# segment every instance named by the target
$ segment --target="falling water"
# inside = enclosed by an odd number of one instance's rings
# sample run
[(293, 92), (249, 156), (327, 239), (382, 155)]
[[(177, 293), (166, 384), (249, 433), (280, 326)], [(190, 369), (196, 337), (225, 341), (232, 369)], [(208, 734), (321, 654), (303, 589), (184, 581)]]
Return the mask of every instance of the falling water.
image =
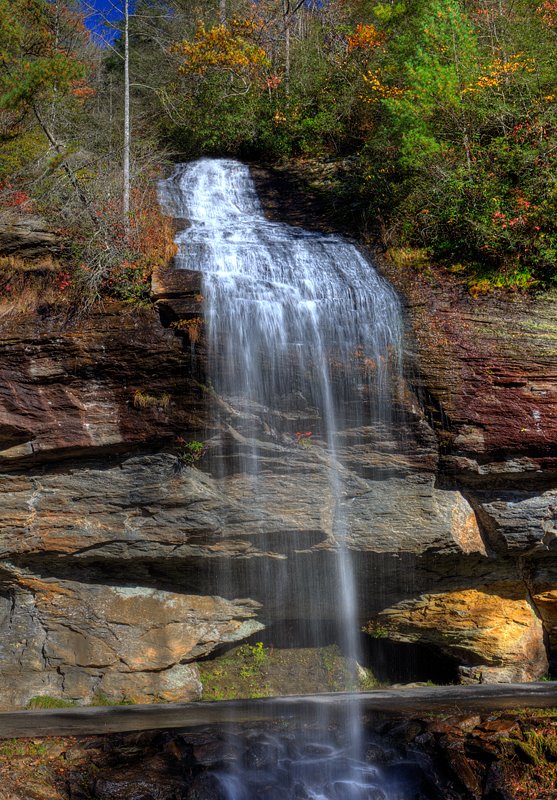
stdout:
[[(186, 218), (190, 224), (178, 237), (177, 267), (203, 272), (204, 314), (208, 352), (208, 382), (215, 405), (218, 433), (211, 438), (211, 473), (224, 484), (241, 476), (249, 490), (243, 499), (262, 520), (282, 513), (270, 488), (276, 486), (278, 476), (287, 481), (287, 496), (282, 501), (303, 509), (307, 481), (320, 474), (320, 551), (329, 554), (330, 574), (312, 574), (312, 558), (306, 559), (299, 590), (311, 596), (307, 617), (317, 630), (334, 607), (333, 633), (355, 671), (359, 658), (359, 627), (352, 554), (354, 550), (350, 497), (354, 492), (354, 463), (364, 460), (374, 441), (387, 438), (391, 419), (391, 383), (399, 363), (401, 329), (399, 305), (395, 294), (356, 247), (340, 237), (311, 232), (265, 219), (248, 168), (236, 161), (204, 159), (178, 168), (163, 188), (163, 200), (176, 217)], [(257, 577), (277, 606), (286, 601), (271, 558), (260, 558), (258, 566), (246, 568), (246, 584)], [(360, 723), (357, 718), (347, 721), (353, 757), (360, 757)], [(290, 534), (300, 552), (312, 548), (293, 529)], [(265, 553), (265, 542), (259, 537), (259, 551)], [(354, 792), (345, 797), (368, 797)], [(228, 578), (222, 574), (223, 593)], [(235, 791), (229, 797), (244, 796)]]

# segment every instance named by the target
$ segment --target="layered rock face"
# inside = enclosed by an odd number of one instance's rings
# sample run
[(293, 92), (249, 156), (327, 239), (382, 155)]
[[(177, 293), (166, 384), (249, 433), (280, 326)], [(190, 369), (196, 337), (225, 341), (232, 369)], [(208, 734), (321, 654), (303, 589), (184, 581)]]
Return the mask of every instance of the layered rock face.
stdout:
[[(523, 650), (522, 663), (526, 665), (525, 675), (531, 674), (530, 658), (540, 651), (542, 639), (528, 641), (519, 633), (537, 627), (555, 665), (557, 556), (557, 316), (555, 291), (535, 296), (509, 294), (472, 298), (458, 278), (440, 269), (420, 273), (385, 260), (384, 271), (404, 297), (412, 340), (416, 387), (440, 445), (438, 485), (460, 490), (473, 508), (490, 558), (498, 563), (516, 563), (522, 591), (512, 590), (512, 603), (497, 607), (500, 598), (510, 597), (508, 588), (492, 586), (488, 597), (480, 585), (481, 597), (467, 598), (464, 604), (476, 607), (478, 620), (485, 618), (477, 606), (485, 607), (486, 628), (475, 632), (476, 639), (490, 633), (513, 641), (513, 647)], [(425, 638), (444, 648), (454, 629), (455, 598), (452, 594), (443, 601), (437, 595), (434, 606), (441, 602), (447, 607), (447, 626), (441, 631), (435, 611), (422, 617), (419, 625), (426, 629)], [(392, 609), (396, 635), (404, 637), (409, 620), (415, 619), (425, 598), (418, 599), (413, 608)], [(509, 676), (507, 665), (500, 662), (489, 667), (490, 674)], [(500, 619), (493, 629), (493, 614)], [(465, 593), (455, 601), (461, 606)]]
[[(330, 536), (335, 510), (326, 503), (327, 462), (321, 447), (300, 445), (293, 432), (314, 429), (313, 412), (301, 398), (284, 398), (276, 409), (246, 409), (251, 421), (259, 413), (260, 508), (249, 507), (252, 480), (223, 452), (218, 470), (207, 471), (216, 432), (242, 443), (243, 420), (206, 385), (200, 274), (169, 269), (154, 276), (155, 310), (130, 309), (111, 303), (78, 319), (44, 308), (40, 316), (12, 316), (2, 319), (0, 405), (0, 533), (1, 707), (23, 705), (36, 694), (48, 694), (84, 702), (98, 695), (144, 701), (190, 699), (201, 695), (194, 661), (227, 644), (283, 622), (301, 623), (311, 614), (330, 620), (338, 600), (326, 584), (336, 555)], [(399, 387), (394, 430), (371, 428), (341, 431), (345, 493), (340, 499), (348, 524), (362, 625), (372, 619), (371, 631), (398, 641), (425, 644), (455, 660), (463, 680), (528, 680), (542, 675), (557, 644), (556, 500), (554, 438), (557, 415), (557, 329), (548, 299), (510, 303), (468, 298), (449, 284), (414, 278), (387, 265), (390, 277), (407, 299), (412, 386)], [(202, 442), (208, 452), (194, 465), (183, 443)]]
[[(199, 697), (201, 689), (194, 662), (220, 644), (243, 639), (262, 627), (255, 619), (258, 604), (250, 600), (234, 602), (198, 591), (187, 593), (186, 581), (148, 578), (148, 564), (166, 559), (189, 539), (188, 507), (205, 499), (211, 509), (211, 489), (200, 471), (184, 468), (174, 454), (149, 455), (145, 448), (160, 452), (179, 434), (201, 427), (199, 389), (189, 385), (185, 373), (189, 359), (183, 355), (180, 341), (162, 326), (156, 313), (108, 305), (94, 314), (72, 320), (62, 317), (28, 318), (17, 316), (3, 321), (1, 407), (2, 472), (0, 551), (0, 616), (2, 620), (0, 703), (3, 707), (25, 704), (33, 695), (48, 694), (87, 702), (97, 695), (148, 701)], [(139, 578), (127, 564), (141, 563)]]

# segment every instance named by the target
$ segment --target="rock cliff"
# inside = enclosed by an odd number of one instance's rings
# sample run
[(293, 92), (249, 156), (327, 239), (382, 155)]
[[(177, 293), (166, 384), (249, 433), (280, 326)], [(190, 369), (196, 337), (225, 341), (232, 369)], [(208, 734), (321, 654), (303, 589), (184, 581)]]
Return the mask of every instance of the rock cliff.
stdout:
[[(328, 470), (321, 451), (274, 432), (272, 419), (287, 415), (296, 430), (311, 422), (311, 410), (293, 400), (260, 416), (260, 446), (265, 467), (259, 490), (265, 501), (261, 510), (248, 507), (250, 479), (225, 458), (218, 475), (209, 474), (203, 457), (193, 465), (183, 444), (200, 440), (209, 451), (216, 424), (213, 410), (221, 402), (205, 383), (199, 273), (167, 269), (153, 276), (153, 309), (138, 309), (110, 303), (78, 317), (48, 306), (31, 315), (14, 312), (0, 319), (0, 604), (1, 646), (0, 707), (23, 705), (34, 695), (47, 694), (84, 702), (97, 695), (146, 701), (199, 698), (200, 688), (195, 662), (218, 648), (285, 620), (297, 623), (312, 613), (330, 619), (338, 599), (322, 585), (336, 556), (329, 537), (334, 513), (323, 500)], [(557, 461), (554, 444), (557, 428), (557, 322), (550, 298), (470, 298), (450, 275), (416, 275), (386, 262), (384, 269), (405, 299), (408, 318), (408, 384), (400, 389), (394, 434), (372, 429), (342, 432), (350, 542), (359, 590), (359, 614), (374, 636), (426, 645), (452, 659), (464, 680), (527, 680), (543, 675), (557, 648)], [(218, 424), (236, 441), (242, 441), (242, 420), (221, 406)]]
[[(388, 259), (383, 261), (385, 273), (400, 292), (406, 306), (415, 366), (413, 382), (439, 443), (438, 485), (461, 491), (471, 505), (489, 552), (499, 563), (509, 558), (517, 564), (524, 590), (524, 598), (543, 627), (546, 646), (555, 665), (557, 554), (557, 311), (555, 290), (531, 295), (507, 292), (473, 298), (460, 279), (440, 267), (417, 271)], [(514, 617), (510, 606), (501, 619), (499, 632), (505, 636)], [(536, 649), (529, 644), (528, 653)]]

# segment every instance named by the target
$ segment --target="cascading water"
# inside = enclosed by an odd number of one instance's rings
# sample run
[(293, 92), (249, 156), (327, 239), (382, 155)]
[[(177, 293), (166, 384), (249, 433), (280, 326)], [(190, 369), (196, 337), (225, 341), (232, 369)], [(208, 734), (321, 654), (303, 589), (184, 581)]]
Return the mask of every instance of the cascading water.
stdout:
[[(178, 168), (162, 188), (162, 201), (174, 216), (187, 219), (190, 226), (177, 236), (178, 252), (175, 267), (202, 271), (208, 371), (207, 389), (217, 418), (209, 440), (210, 472), (225, 487), (235, 487), (242, 475), (242, 501), (251, 508), (256, 535), (259, 521), (266, 531), (257, 535), (257, 567), (247, 552), (243, 587), (237, 567), (232, 580), (224, 569), (219, 577), (219, 593), (248, 595), (264, 586), (268, 605), (280, 609), (293, 589), (305, 597), (305, 615), (311, 638), (320, 642), (326, 624), (353, 668), (356, 685), (360, 623), (351, 551), (358, 512), (350, 506), (358, 491), (365, 492), (364, 481), (355, 476), (354, 466), (378, 440), (387, 441), (391, 421), (392, 381), (400, 362), (401, 321), (397, 296), (353, 245), (338, 237), (313, 233), (265, 219), (248, 168), (234, 161), (205, 159)], [(327, 771), (315, 766), (315, 755), (298, 771), (314, 776), (305, 783), (307, 795), (285, 794), (294, 797), (380, 797), (377, 774), (362, 764), (360, 720), (353, 714), (343, 722), (345, 743), (342, 759), (334, 749), (339, 775), (331, 779), (331, 753)], [(303, 519), (309, 484), (319, 492), (319, 519), (304, 527)], [(244, 775), (228, 776), (228, 798), (247, 798)], [(277, 503), (277, 486), (282, 486), (282, 501), (296, 509), (296, 524), (288, 523), (288, 512)], [(272, 534), (272, 518), (281, 519), (282, 548)], [(300, 553), (302, 568), (283, 553)], [(335, 783), (337, 794), (324, 790)]]

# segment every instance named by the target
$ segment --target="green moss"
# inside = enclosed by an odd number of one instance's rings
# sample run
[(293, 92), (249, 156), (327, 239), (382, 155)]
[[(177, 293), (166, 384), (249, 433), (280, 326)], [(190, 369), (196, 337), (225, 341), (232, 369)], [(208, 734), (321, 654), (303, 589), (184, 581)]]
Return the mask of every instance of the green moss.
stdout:
[(300, 648), (286, 649), (266, 647), (259, 642), (253, 645), (243, 645), (213, 659), (202, 662), (199, 666), (204, 700), (219, 700), (273, 696), (376, 688), (377, 684), (373, 675), (368, 671), (361, 671), (359, 683), (355, 684), (352, 670), (338, 647), (334, 645), (322, 648)]
[(428, 250), (423, 248), (405, 247), (393, 247), (388, 250), (387, 255), (397, 268), (402, 269), (410, 269), (417, 272), (429, 272), (431, 268), (431, 256)]
[(371, 638), (376, 639), (383, 639), (389, 637), (389, 629), (384, 625), (379, 622), (375, 621), (369, 621), (367, 625), (362, 628), (362, 632), (368, 634)]
[(9, 760), (27, 758), (40, 759), (45, 757), (50, 751), (52, 744), (57, 742), (53, 739), (49, 740), (38, 741), (26, 739), (8, 739), (0, 741), (0, 764), (5, 760), (9, 762)]
[(112, 698), (101, 692), (96, 692), (93, 696), (89, 705), (92, 706), (124, 706), (133, 705), (134, 701), (124, 696), (120, 698)]
[(471, 295), (476, 296), (489, 293), (498, 289), (527, 291), (539, 284), (529, 268), (523, 266), (508, 270), (488, 268), (483, 265), (475, 264), (470, 266), (469, 270), (472, 274), (468, 282), (468, 288)]
[(47, 695), (39, 695), (31, 698), (28, 702), (26, 706), (27, 709), (50, 709), (59, 708), (74, 707), (77, 705), (75, 702)]
[(521, 708), (511, 709), (506, 713), (514, 717), (527, 718), (531, 718), (535, 720), (542, 718), (557, 719), (557, 707), (549, 707), (547, 708)]
[(375, 676), (371, 670), (367, 668), (361, 668), (358, 675), (359, 681), (359, 689), (362, 691), (368, 691), (379, 688), (383, 685)]
[(543, 758), (543, 751), (540, 749), (539, 744), (533, 741), (523, 741), (516, 739), (509, 739), (510, 743), (521, 760), (534, 766), (539, 766)]
[(262, 642), (258, 642), (254, 645), (245, 644), (216, 659), (200, 664), (200, 676), (203, 687), (203, 700), (222, 700), (246, 697), (251, 698), (269, 696), (273, 693), (268, 681), (267, 670), (269, 666), (269, 651), (264, 646)]
[(325, 670), (330, 691), (351, 691), (357, 688), (354, 684), (353, 674), (346, 659), (343, 656), (337, 645), (334, 645), (320, 649), (320, 655), (321, 661)]

